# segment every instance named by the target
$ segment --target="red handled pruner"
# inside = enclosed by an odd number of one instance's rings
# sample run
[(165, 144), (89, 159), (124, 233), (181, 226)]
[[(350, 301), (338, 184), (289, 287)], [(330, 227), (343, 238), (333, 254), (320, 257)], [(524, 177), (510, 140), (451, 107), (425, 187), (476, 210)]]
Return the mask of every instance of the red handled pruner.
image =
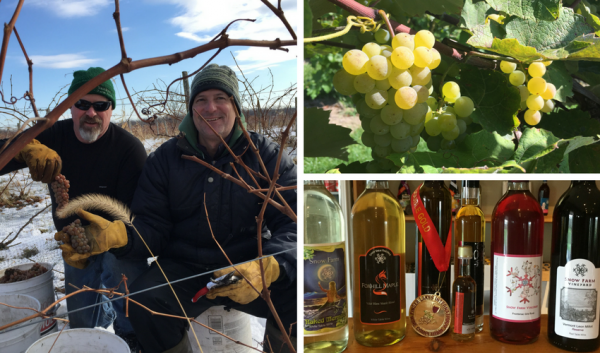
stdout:
[(233, 271), (220, 277), (215, 279), (211, 279), (209, 283), (205, 287), (198, 291), (194, 297), (192, 298), (192, 302), (195, 303), (203, 296), (205, 295), (213, 288), (223, 287), (229, 285), (237, 283), (241, 278), (234, 275), (235, 271)]

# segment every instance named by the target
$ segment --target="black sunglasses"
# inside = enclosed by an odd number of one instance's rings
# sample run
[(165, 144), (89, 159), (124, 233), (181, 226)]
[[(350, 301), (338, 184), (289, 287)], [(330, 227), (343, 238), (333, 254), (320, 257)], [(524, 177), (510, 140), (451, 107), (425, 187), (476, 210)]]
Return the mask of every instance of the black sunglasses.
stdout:
[(77, 108), (81, 110), (86, 111), (91, 107), (93, 106), (94, 110), (98, 112), (102, 112), (107, 110), (111, 107), (112, 103), (111, 101), (102, 101), (94, 102), (94, 103), (81, 99), (80, 99), (73, 105)]

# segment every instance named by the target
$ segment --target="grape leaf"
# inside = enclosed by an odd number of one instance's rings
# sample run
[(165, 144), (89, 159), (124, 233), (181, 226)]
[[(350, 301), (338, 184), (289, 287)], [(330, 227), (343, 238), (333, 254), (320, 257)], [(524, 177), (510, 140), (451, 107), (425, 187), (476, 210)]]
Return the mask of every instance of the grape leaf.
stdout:
[(435, 14), (460, 14), (463, 4), (463, 0), (419, 0), (417, 1), (399, 1), (396, 3), (399, 8), (409, 16), (423, 16), (427, 12)]
[(318, 21), (323, 15), (334, 12), (333, 13), (337, 12), (337, 7), (332, 3), (328, 1), (316, 0), (310, 0), (310, 7), (312, 15), (312, 30), (322, 28), (322, 24)]
[(343, 148), (356, 142), (349, 136), (351, 130), (334, 124), (329, 124), (329, 117), (331, 112), (316, 108), (306, 108), (304, 111), (304, 142), (304, 157), (331, 157), (343, 159), (347, 159), (348, 155), (347, 150)]
[(591, 13), (589, 7), (585, 5), (585, 3), (584, 2), (580, 2), (574, 9), (576, 13), (581, 14), (586, 19), (586, 23), (594, 29), (596, 35), (600, 36), (600, 19), (595, 15)]
[(559, 143), (559, 148), (545, 155), (540, 157), (534, 161), (530, 162), (528, 172), (543, 173), (556, 173), (560, 172), (559, 165), (562, 160), (564, 156), (564, 153), (568, 145), (567, 143)]
[(561, 163), (561, 167), (564, 171), (566, 169), (565, 164), (568, 164), (568, 169), (570, 173), (600, 173), (600, 163), (597, 162), (600, 160), (600, 144), (597, 144), (599, 138), (591, 137), (575, 137), (569, 144), (565, 152), (565, 157)]
[(578, 136), (594, 136), (600, 134), (600, 122), (596, 119), (591, 119), (589, 113), (577, 109), (569, 110), (558, 109), (551, 113), (544, 114), (540, 122), (536, 127), (537, 127), (551, 131), (559, 138), (568, 139)]
[(463, 96), (467, 96), (474, 101), (475, 109), (471, 117), (489, 131), (495, 131), (502, 135), (510, 133), (514, 125), (513, 114), (520, 108), (520, 97), (519, 90), (508, 83), (508, 79), (506, 75), (498, 71), (482, 70), (470, 65), (466, 65), (462, 68), (460, 78), (458, 81)]
[(546, 21), (538, 19), (522, 19), (517, 17), (513, 17), (506, 23), (505, 28), (507, 37), (517, 39), (521, 44), (534, 47), (538, 50), (554, 49), (566, 46), (576, 38), (584, 34), (592, 32), (592, 30), (585, 22), (585, 18), (574, 13), (572, 9), (568, 8), (561, 8), (560, 13), (560, 17), (554, 21)]
[(347, 165), (343, 164), (338, 165), (336, 168), (339, 172), (343, 174), (346, 173), (366, 173), (366, 166), (368, 162), (361, 163), (360, 161), (356, 161)]
[(519, 145), (514, 155), (515, 160), (519, 163), (523, 163), (527, 161), (531, 161), (549, 153), (558, 148), (557, 142), (561, 140), (556, 137), (550, 132), (542, 129), (534, 128), (526, 128), (519, 141)]
[(466, 0), (462, 8), (460, 25), (469, 29), (470, 30), (478, 25), (483, 25), (485, 22), (485, 20), (490, 13), (496, 13), (492, 7), (485, 1)]
[(524, 19), (536, 20), (536, 19), (549, 21), (558, 19), (561, 7), (561, 0), (486, 0), (488, 4), (494, 8), (495, 10), (504, 12), (512, 16), (517, 16)]
[(421, 172), (426, 166), (435, 168), (440, 172), (443, 167), (469, 168), (486, 166), (490, 167), (499, 166), (506, 162), (512, 157), (514, 149), (514, 143), (497, 134), (482, 130), (474, 134), (468, 136), (458, 145), (456, 149), (433, 152), (427, 150), (414, 152), (415, 153), (392, 154), (387, 158), (391, 160), (398, 166), (402, 168), (401, 171), (412, 172)]
[(546, 73), (543, 78), (548, 82), (554, 84), (557, 90), (554, 99), (561, 102), (566, 102), (567, 98), (573, 96), (572, 86), (573, 88), (573, 80), (571, 76), (565, 67), (563, 62), (557, 61), (559, 62), (553, 62), (547, 69)]
[(587, 35), (583, 35), (579, 37), (574, 41), (574, 45), (586, 46), (585, 47), (569, 55), (569, 60), (581, 60), (600, 61), (600, 38), (596, 37), (591, 33)]

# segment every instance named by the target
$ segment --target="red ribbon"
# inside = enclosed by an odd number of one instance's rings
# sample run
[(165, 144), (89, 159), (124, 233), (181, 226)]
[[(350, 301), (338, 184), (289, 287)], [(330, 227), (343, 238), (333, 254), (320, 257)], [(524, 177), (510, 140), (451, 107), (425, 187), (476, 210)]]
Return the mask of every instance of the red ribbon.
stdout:
[(451, 220), (449, 232), (444, 249), (441, 239), (435, 227), (424, 206), (419, 191), (421, 186), (417, 187), (411, 196), (411, 205), (414, 217), (422, 237), (438, 271), (443, 272), (448, 270), (450, 262), (451, 252), (451, 246), (452, 216)]

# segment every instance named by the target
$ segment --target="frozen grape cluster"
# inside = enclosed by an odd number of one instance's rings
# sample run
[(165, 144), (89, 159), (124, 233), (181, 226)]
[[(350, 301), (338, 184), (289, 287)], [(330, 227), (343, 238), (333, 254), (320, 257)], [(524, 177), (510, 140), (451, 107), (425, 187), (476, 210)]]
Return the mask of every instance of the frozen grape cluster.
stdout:
[(70, 183), (64, 175), (60, 174), (55, 178), (55, 181), (51, 183), (51, 188), (55, 196), (56, 201), (58, 205), (58, 208), (62, 208), (66, 206), (69, 201), (69, 197), (68, 193), (70, 185)]
[(46, 268), (38, 263), (35, 263), (31, 268), (27, 270), (23, 270), (12, 268), (5, 270), (5, 274), (0, 278), (0, 283), (12, 283), (26, 280), (40, 275), (48, 271)]
[(62, 239), (64, 243), (69, 243), (69, 239), (72, 247), (80, 254), (90, 253), (90, 245), (88, 240), (85, 234), (85, 230), (81, 224), (81, 220), (77, 219), (76, 220), (62, 229), (64, 233), (68, 234), (68, 238), (64, 238)]

